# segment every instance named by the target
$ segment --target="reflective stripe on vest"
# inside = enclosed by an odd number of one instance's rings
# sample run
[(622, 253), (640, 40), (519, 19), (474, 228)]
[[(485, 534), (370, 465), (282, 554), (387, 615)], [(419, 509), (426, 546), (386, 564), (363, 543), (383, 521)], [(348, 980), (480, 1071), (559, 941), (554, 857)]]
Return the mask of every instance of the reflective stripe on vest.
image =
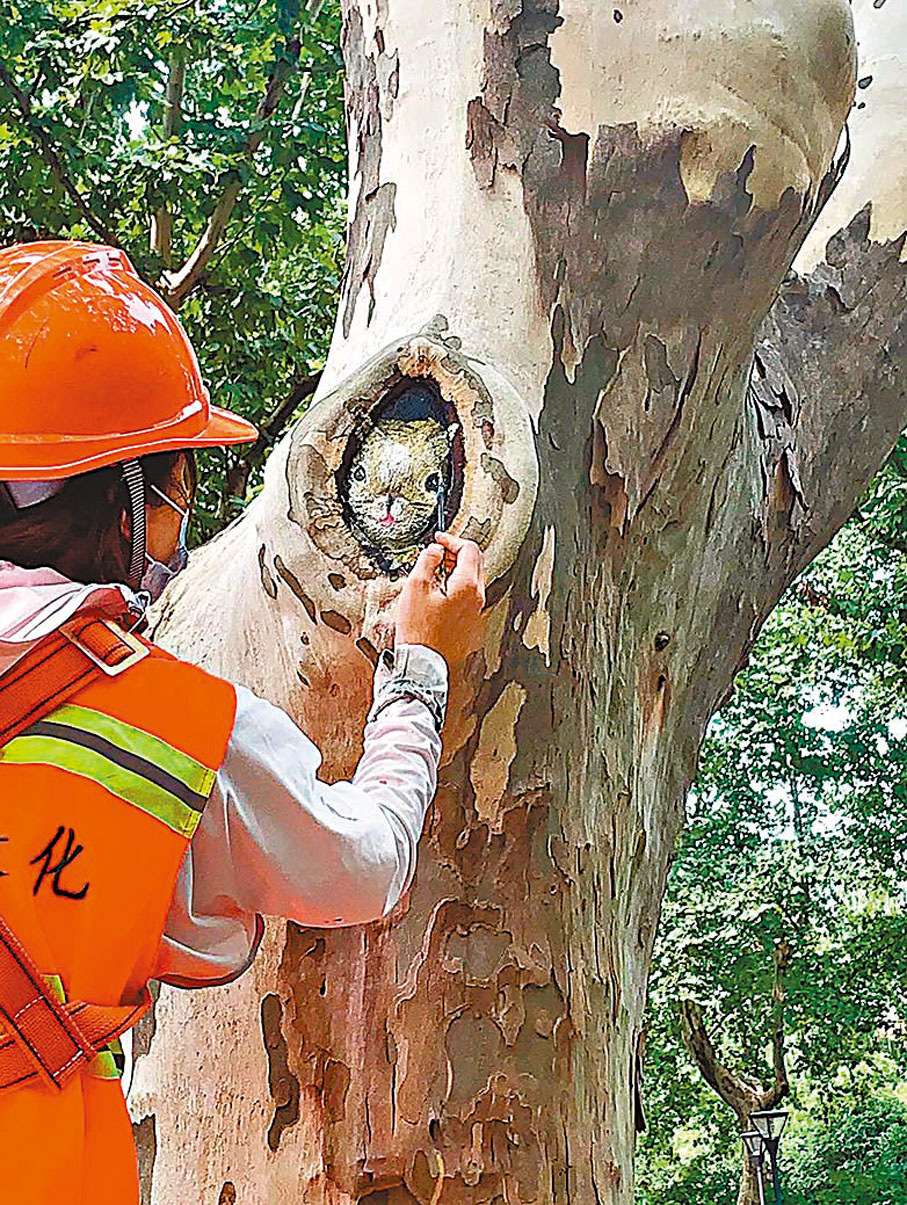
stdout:
[[(125, 1057), (121, 1041), (117, 1037), (107, 1044), (87, 1065), (86, 1072), (96, 1078), (107, 1079), (121, 1079), (125, 1068)], [(56, 974), (46, 974), (44, 977), (54, 994), (61, 1003), (67, 1003), (67, 997), (62, 978)]]
[(188, 839), (194, 834), (214, 784), (217, 772), (149, 733), (103, 713), (73, 704), (65, 704), (0, 749), (0, 761), (21, 765), (37, 764), (56, 767), (92, 780), (120, 798), (144, 811)]

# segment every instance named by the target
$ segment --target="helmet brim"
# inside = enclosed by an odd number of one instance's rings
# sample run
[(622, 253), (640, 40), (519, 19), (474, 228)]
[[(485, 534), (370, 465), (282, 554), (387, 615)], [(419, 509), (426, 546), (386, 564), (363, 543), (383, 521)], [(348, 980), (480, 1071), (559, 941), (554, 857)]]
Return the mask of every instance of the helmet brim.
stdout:
[(0, 439), (0, 480), (57, 480), (155, 453), (186, 449), (225, 446), (255, 442), (259, 433), (255, 426), (240, 416), (211, 405), (209, 420), (200, 432), (190, 436), (185, 430), (174, 430), (169, 436), (152, 432), (135, 434), (130, 437), (95, 439), (41, 440), (23, 439), (13, 442)]
[(212, 405), (209, 422), (198, 438), (198, 442), (185, 446), (227, 446), (257, 441), (260, 432), (251, 422), (234, 413)]

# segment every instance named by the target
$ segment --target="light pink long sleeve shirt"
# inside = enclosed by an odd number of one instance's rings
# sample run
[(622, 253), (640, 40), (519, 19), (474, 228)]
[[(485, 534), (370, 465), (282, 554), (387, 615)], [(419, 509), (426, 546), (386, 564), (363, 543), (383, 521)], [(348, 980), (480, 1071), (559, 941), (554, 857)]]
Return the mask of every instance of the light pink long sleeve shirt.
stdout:
[[(400, 645), (390, 664), (379, 664), (363, 754), (352, 780), (328, 785), (319, 779), (320, 752), (284, 711), (237, 686), (237, 711), (226, 754), (207, 807), (180, 869), (157, 968), (164, 978), (220, 981), (235, 977), (251, 963), (260, 940), (262, 915), (282, 916), (306, 925), (335, 927), (375, 920), (394, 907), (412, 879), (425, 812), (435, 792), (441, 744), (436, 717), (445, 713), (448, 686), (446, 662), (438, 653), (420, 646)], [(135, 596), (126, 588), (75, 584), (49, 570), (28, 571), (0, 562), (0, 674), (33, 644), (87, 605), (116, 614)]]

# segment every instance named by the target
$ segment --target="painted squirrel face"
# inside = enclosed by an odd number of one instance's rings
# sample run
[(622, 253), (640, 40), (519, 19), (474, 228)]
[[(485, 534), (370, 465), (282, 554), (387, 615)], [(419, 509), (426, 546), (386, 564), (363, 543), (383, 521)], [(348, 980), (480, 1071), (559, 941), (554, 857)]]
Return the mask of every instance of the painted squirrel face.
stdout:
[(363, 439), (351, 464), (348, 480), (348, 504), (355, 527), (367, 543), (380, 550), (411, 547), (433, 532), (437, 515), (439, 492), (448, 479), (450, 447), (458, 426), (444, 427), (433, 419), (410, 421), (388, 419), (378, 421)]

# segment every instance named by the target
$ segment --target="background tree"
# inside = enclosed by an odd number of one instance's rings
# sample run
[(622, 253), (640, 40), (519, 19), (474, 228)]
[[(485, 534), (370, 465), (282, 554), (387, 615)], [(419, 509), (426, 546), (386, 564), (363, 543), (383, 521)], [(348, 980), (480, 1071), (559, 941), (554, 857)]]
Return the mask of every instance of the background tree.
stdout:
[(0, 243), (44, 237), (75, 237), (121, 245), (146, 279), (160, 289), (180, 314), (198, 350), (204, 374), (218, 400), (262, 424), (262, 440), (251, 450), (207, 455), (195, 536), (210, 535), (237, 512), (251, 482), (256, 487), (266, 452), (316, 386), (336, 308), (343, 218), (342, 86), (337, 0), (234, 0), (214, 6), (197, 0), (113, 0), (100, 6), (87, 0), (11, 0), (0, 23)]

